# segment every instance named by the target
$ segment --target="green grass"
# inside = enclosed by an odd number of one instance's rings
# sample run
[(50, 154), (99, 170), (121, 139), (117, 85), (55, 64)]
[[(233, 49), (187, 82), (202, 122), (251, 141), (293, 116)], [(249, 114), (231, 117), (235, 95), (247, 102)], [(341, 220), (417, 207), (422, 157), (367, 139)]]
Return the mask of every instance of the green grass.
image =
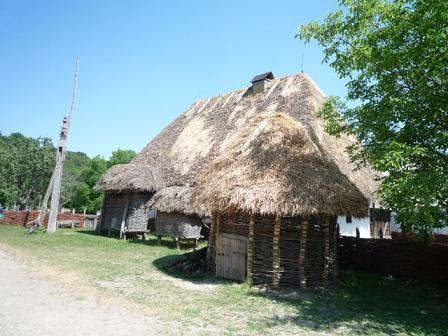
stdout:
[[(293, 297), (286, 295), (276, 295), (249, 288), (246, 284), (237, 284), (220, 279), (210, 274), (189, 278), (179, 274), (170, 274), (165, 267), (187, 249), (177, 251), (170, 240), (164, 240), (162, 246), (158, 246), (154, 237), (145, 242), (126, 242), (96, 235), (89, 231), (60, 230), (53, 235), (39, 234), (27, 235), (22, 227), (0, 226), (0, 242), (27, 253), (34, 253), (42, 264), (52, 266), (59, 270), (73, 272), (104, 292), (109, 292), (145, 306), (148, 311), (167, 321), (175, 320), (186, 326), (204, 330), (204, 334), (242, 335), (246, 334), (285, 335), (448, 335), (448, 289), (412, 282), (392, 280), (356, 272), (341, 272), (340, 281), (335, 288), (324, 290), (306, 290)], [(197, 290), (204, 287), (208, 290)]]

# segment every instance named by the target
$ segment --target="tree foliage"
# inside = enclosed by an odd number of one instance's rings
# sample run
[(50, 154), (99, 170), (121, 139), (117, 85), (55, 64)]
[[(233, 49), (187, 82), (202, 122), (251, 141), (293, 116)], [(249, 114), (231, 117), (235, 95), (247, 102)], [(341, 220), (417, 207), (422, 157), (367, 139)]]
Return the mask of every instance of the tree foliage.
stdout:
[(118, 149), (114, 151), (113, 151), (111, 156), (108, 162), (108, 166), (109, 168), (117, 164), (126, 164), (130, 162), (137, 154), (135, 151), (131, 150), (126, 150)]
[(8, 136), (2, 136), (0, 133), (0, 203), (9, 206), (15, 205), (21, 208), (38, 206), (45, 192), (52, 173), (55, 162), (55, 149), (50, 139), (46, 138), (39, 138), (35, 139), (26, 137), (19, 133), (14, 133)]
[(71, 200), (67, 205), (69, 208), (73, 208), (80, 212), (85, 210), (90, 213), (93, 213), (101, 209), (101, 207), (103, 200), (103, 193), (94, 190), (94, 187), (103, 174), (105, 173), (108, 167), (108, 162), (99, 156), (97, 156), (90, 161), (89, 165), (81, 174), (80, 181), (75, 188)]
[(65, 160), (62, 181), (60, 203), (61, 207), (67, 206), (72, 200), (75, 191), (77, 186), (81, 181), (81, 176), (84, 171), (90, 167), (90, 163), (91, 159), (85, 153), (81, 152), (77, 152), (67, 151)]
[(98, 181), (106, 171), (107, 169), (116, 164), (125, 164), (130, 162), (136, 155), (135, 151), (118, 149), (112, 152), (110, 159), (106, 160), (99, 156), (96, 157), (91, 160), (88, 167), (84, 169), (79, 178), (79, 182), (73, 190), (73, 195), (70, 202), (67, 205), (67, 207), (76, 209), (78, 211), (83, 211), (85, 208), (88, 213), (93, 213), (101, 209), (104, 196), (102, 192), (96, 191), (94, 187)]
[(330, 98), (318, 113), (327, 120), (327, 131), (335, 136), (343, 132), (356, 135), (363, 146), (349, 149), (353, 159), (360, 163), (368, 162), (386, 175), (382, 182), (379, 192), (385, 203), (398, 213), (398, 219), (405, 229), (417, 232), (426, 232), (438, 227), (447, 225), (448, 183), (448, 2), (441, 0), (428, 1), (420, 0), (340, 0), (340, 10), (328, 15), (323, 23), (313, 22), (300, 26), (298, 36), (308, 42), (315, 40), (323, 48), (324, 62), (329, 63), (339, 76), (347, 79), (347, 100), (354, 102), (355, 107), (350, 107), (335, 98)]
[[(22, 209), (29, 208), (39, 208), (49, 183), (55, 165), (56, 149), (49, 138), (32, 138), (26, 137), (19, 133), (14, 133), (6, 137), (0, 134), (0, 203), (5, 206), (11, 207), (15, 205)], [(110, 160), (106, 160), (100, 156), (90, 159), (85, 153), (67, 151), (64, 166), (61, 191), (61, 207), (73, 208), (79, 211), (87, 211), (93, 213), (101, 209), (103, 198), (103, 193), (94, 190), (94, 186), (109, 167), (121, 163), (129, 163), (136, 155), (135, 151), (118, 149), (112, 153)]]

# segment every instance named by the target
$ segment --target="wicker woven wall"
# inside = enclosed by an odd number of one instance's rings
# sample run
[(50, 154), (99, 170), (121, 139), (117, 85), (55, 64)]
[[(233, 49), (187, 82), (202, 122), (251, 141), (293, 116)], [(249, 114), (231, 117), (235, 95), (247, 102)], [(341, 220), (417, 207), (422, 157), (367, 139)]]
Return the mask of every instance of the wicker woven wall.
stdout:
[(175, 237), (182, 238), (199, 238), (201, 233), (202, 224), (202, 220), (198, 217), (193, 215), (187, 215), (179, 213), (172, 213), (158, 212), (155, 221), (155, 234), (158, 235)]
[[(273, 265), (279, 264), (278, 275), (278, 286), (287, 288), (314, 287), (325, 286), (335, 278), (336, 272), (336, 218), (328, 216), (314, 216), (305, 220), (301, 217), (281, 218), (279, 244), (279, 257), (275, 261), (274, 244), (274, 235), (275, 217), (254, 216), (254, 224), (253, 254), (252, 271), (252, 283), (259, 285), (276, 286), (273, 277), (274, 269)], [(249, 216), (235, 216), (224, 215), (217, 226), (215, 217), (214, 228), (211, 232), (209, 240), (209, 253), (208, 264), (210, 268), (214, 268), (214, 259), (217, 233), (229, 233), (247, 237), (249, 230)]]
[(127, 203), (128, 207), (126, 213), (126, 232), (142, 232), (147, 230), (148, 222), (147, 210), (145, 205), (153, 194), (148, 192), (142, 193), (110, 193), (106, 193), (104, 204), (104, 217), (102, 221), (101, 229), (113, 229), (120, 230), (124, 212), (124, 209)]
[(126, 232), (144, 232), (148, 230), (148, 209), (146, 208), (146, 204), (149, 200), (152, 197), (153, 193), (146, 192), (144, 193), (135, 193), (131, 195), (128, 207), (126, 219)]
[(108, 192), (105, 196), (103, 212), (103, 216), (101, 228), (104, 229), (120, 229), (121, 221), (122, 223), (123, 210), (126, 203), (126, 199), (125, 194), (110, 193)]

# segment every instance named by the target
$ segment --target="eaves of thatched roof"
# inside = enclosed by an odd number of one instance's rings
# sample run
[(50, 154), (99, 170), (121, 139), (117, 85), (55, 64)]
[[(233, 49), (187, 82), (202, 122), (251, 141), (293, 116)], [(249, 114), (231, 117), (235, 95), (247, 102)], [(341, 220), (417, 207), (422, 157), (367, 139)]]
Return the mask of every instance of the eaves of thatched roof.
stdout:
[(162, 176), (157, 168), (142, 165), (128, 164), (117, 164), (119, 165), (112, 166), (104, 175), (100, 180), (95, 187), (96, 190), (115, 192), (152, 192), (157, 191), (165, 186)]
[(198, 214), (202, 216), (208, 215), (208, 212), (201, 212), (194, 209), (190, 204), (191, 197), (192, 191), (192, 187), (186, 186), (171, 186), (162, 189), (157, 192), (153, 196), (146, 205), (147, 207), (156, 209), (157, 211), (169, 213), (175, 212), (178, 213), (183, 213), (187, 215)]
[(368, 211), (368, 201), (350, 179), (342, 173), (334, 161), (323, 155), (307, 130), (299, 121), (284, 113), (270, 112), (255, 117), (239, 131), (223, 153), (210, 163), (209, 167), (199, 180), (193, 194), (192, 203), (199, 209), (205, 209), (212, 212), (239, 212), (251, 214), (286, 216), (329, 214), (333, 215), (344, 214), (351, 214), (359, 217), (366, 216)]

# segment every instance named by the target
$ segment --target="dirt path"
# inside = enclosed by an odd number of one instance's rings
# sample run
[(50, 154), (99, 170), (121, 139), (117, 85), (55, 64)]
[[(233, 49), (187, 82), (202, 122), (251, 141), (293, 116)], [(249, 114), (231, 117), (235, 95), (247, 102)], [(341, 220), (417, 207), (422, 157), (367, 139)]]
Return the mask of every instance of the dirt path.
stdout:
[(23, 336), (82, 335), (108, 336), (113, 335), (144, 335), (167, 334), (159, 329), (160, 324), (153, 318), (138, 312), (129, 307), (113, 305), (97, 302), (94, 296), (88, 296), (79, 294), (53, 282), (49, 282), (39, 271), (27, 268), (3, 247), (0, 246), (0, 335), (5, 336)]

